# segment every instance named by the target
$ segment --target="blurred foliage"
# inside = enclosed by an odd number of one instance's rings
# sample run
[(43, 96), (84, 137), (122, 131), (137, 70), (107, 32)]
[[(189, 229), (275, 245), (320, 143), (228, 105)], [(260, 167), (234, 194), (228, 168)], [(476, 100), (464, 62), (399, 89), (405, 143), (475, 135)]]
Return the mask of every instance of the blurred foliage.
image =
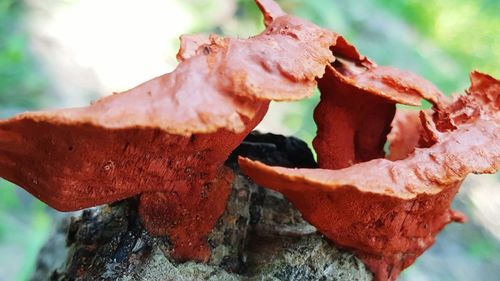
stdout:
[(46, 89), (46, 81), (37, 68), (32, 55), (28, 50), (27, 33), (23, 32), (22, 19), (24, 8), (23, 2), (14, 0), (0, 0), (0, 106), (0, 115), (5, 115), (15, 110), (38, 107), (45, 89)]
[[(468, 86), (468, 71), (478, 69), (500, 77), (500, 72), (497, 68), (500, 61), (500, 37), (498, 33), (500, 0), (447, 0), (431, 1), (409, 0), (359, 0), (355, 1), (335, 0), (278, 0), (285, 10), (342, 34), (359, 48), (361, 52), (381, 65), (391, 65), (410, 70), (432, 81), (446, 93), (461, 92)], [(22, 1), (10, 0), (0, 0), (0, 118), (19, 111), (43, 106), (44, 96), (49, 86), (49, 81), (30, 52), (28, 35), (22, 26), (26, 11)], [(0, 180), (0, 263), (0, 267), (10, 267), (18, 260), (21, 264), (14, 266), (18, 273), (12, 280), (27, 280), (33, 269), (36, 254), (52, 228), (52, 221), (44, 205), (13, 185)], [(260, 13), (252, 0), (195, 0), (183, 1), (179, 0), (194, 18), (193, 29), (185, 32), (209, 32), (227, 35), (245, 37), (258, 33), (264, 28)], [(317, 129), (311, 117), (319, 98), (317, 93), (306, 101), (287, 104), (280, 120), (273, 120), (283, 124), (298, 136), (310, 143)], [(467, 246), (469, 258), (486, 259), (499, 258), (500, 247), (498, 241), (489, 240), (484, 234), (473, 232)], [(405, 276), (419, 276), (418, 268), (412, 267)], [(452, 227), (444, 233), (463, 234)], [(432, 251), (441, 251), (440, 247), (434, 247)]]
[(430, 1), (408, 0), (399, 1), (383, 0), (376, 0), (379, 4), (408, 21), (415, 28), (427, 37), (432, 38), (433, 42), (451, 55), (466, 69), (473, 69), (477, 68), (481, 71), (486, 72), (497, 77), (500, 76), (500, 70), (497, 65), (500, 60), (500, 38), (498, 31), (500, 24), (500, 0), (478, 0), (474, 1), (464, 0), (450, 0)]
[(38, 252), (50, 233), (52, 224), (52, 219), (47, 211), (47, 207), (42, 203), (20, 190), (14, 185), (3, 180), (0, 181), (0, 265), (7, 265), (6, 272), (2, 271), (3, 276), (0, 277), (0, 280), (28, 280), (34, 269), (36, 257)]
[[(24, 31), (22, 21), (25, 9), (22, 1), (8, 0), (0, 0), (0, 117), (5, 117), (17, 112), (40, 107), (47, 87), (46, 78), (38, 68), (33, 56), (29, 51), (28, 36)], [(1, 280), (28, 280), (34, 268), (36, 256), (40, 248), (46, 240), (50, 231), (51, 218), (46, 211), (46, 206), (20, 190), (12, 184), (0, 179), (0, 264), (6, 265), (6, 272), (2, 271)]]

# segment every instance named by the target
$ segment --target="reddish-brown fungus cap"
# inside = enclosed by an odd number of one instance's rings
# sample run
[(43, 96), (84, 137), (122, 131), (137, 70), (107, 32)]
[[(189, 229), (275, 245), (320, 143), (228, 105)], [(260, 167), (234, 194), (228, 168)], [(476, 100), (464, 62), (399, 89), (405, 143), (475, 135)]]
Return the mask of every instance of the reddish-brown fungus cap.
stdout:
[[(337, 41), (337, 35), (303, 20), (286, 15), (273, 1), (258, 1), (259, 6), (264, 14), (267, 27), (264, 32), (248, 39), (223, 38), (218, 36), (183, 37), (178, 55), (180, 63), (174, 71), (151, 80), (128, 91), (104, 98), (87, 107), (26, 113), (0, 122), (0, 176), (19, 185), (52, 207), (65, 211), (77, 210), (142, 194), (140, 208), (146, 227), (154, 234), (170, 234), (174, 244), (188, 243), (186, 237), (180, 237), (178, 227), (156, 225), (170, 215), (173, 223), (192, 223), (196, 220), (182, 219), (179, 213), (190, 219), (204, 213), (219, 212), (199, 220), (198, 230), (190, 241), (198, 246), (224, 208), (229, 189), (220, 187), (222, 192), (206, 193), (211, 197), (196, 209), (187, 202), (193, 196), (202, 196), (200, 190), (203, 185), (212, 183), (228, 155), (264, 116), (270, 100), (296, 100), (310, 95), (316, 85), (316, 78), (323, 76), (325, 66), (334, 60), (329, 48)], [(181, 258), (207, 259), (206, 248), (193, 247), (191, 252), (187, 252), (176, 247)], [(162, 206), (168, 200), (177, 201), (179, 209), (172, 205)], [(150, 200), (152, 194), (163, 193), (160, 200)], [(217, 187), (227, 181), (218, 181)]]
[[(470, 74), (471, 86), (467, 91), (468, 95), (459, 96), (455, 102), (447, 106), (442, 110), (438, 112), (433, 117), (441, 131), (445, 131), (455, 128), (461, 124), (469, 122), (478, 118), (490, 115), (494, 118), (498, 118), (498, 110), (500, 107), (500, 85), (499, 81), (489, 75), (475, 71)], [(444, 124), (448, 122), (448, 126), (439, 126)]]
[(391, 125), (392, 128), (390, 134), (386, 136), (390, 145), (388, 159), (393, 160), (400, 160), (405, 158), (413, 152), (418, 145), (422, 130), (421, 120), (419, 116), (419, 111), (415, 110), (397, 110)]
[(439, 137), (439, 133), (427, 111), (409, 110), (400, 110), (402, 109), (396, 111), (395, 117), (391, 125), (392, 128), (390, 134), (386, 137), (390, 143), (389, 148), (390, 153), (387, 158), (394, 161), (403, 159), (415, 151), (415, 148), (425, 148), (429, 147), (437, 142)]
[[(183, 38), (178, 57), (181, 62), (173, 72), (156, 78), (128, 91), (104, 98), (87, 107), (27, 113), (0, 122), (2, 176), (22, 186), (52, 206), (62, 210), (72, 210), (121, 199), (147, 191), (170, 190), (175, 178), (182, 178), (183, 172), (175, 171), (186, 167), (199, 172), (209, 165), (211, 175), (230, 152), (262, 117), (270, 99), (284, 100), (299, 99), (311, 94), (316, 84), (315, 79), (323, 75), (325, 65), (334, 60), (329, 48), (336, 41), (336, 35), (300, 19), (283, 14), (276, 15), (277, 5), (271, 1), (259, 1), (260, 5), (267, 18), (272, 15), (265, 32), (248, 39), (221, 38), (217, 36)], [(194, 141), (201, 137), (224, 141)]]
[(421, 127), (424, 132), (421, 136), (435, 143), (426, 148), (416, 148), (413, 153), (401, 160), (376, 159), (338, 170), (310, 169), (293, 169), (278, 167), (272, 167), (246, 159), (240, 159), (240, 165), (245, 173), (258, 183), (283, 193), (302, 212), (303, 216), (329, 238), (341, 246), (352, 249), (362, 258), (376, 275), (378, 280), (394, 280), (402, 270), (408, 266), (426, 249), (431, 246), (438, 232), (450, 221), (463, 221), (463, 217), (450, 210), (450, 204), (462, 181), (468, 173), (493, 173), (500, 168), (500, 120), (498, 98), (500, 82), (486, 75), (475, 72), (471, 74), (472, 85), (467, 96), (461, 96), (453, 103), (442, 109), (454, 123), (457, 129), (441, 132), (437, 130), (430, 119), (424, 114), (420, 114)]
[(224, 212), (227, 199), (230, 193), (233, 175), (229, 168), (222, 167), (214, 179), (203, 184), (192, 185), (185, 188), (175, 190), (170, 193), (158, 192), (143, 193), (140, 199), (140, 213), (144, 220), (145, 225), (150, 230), (150, 234), (157, 235), (163, 235), (167, 232), (170, 240), (176, 244), (170, 254), (180, 260), (195, 260), (206, 261), (210, 254), (210, 249), (207, 243), (207, 237), (220, 215)]
[(441, 92), (429, 82), (412, 73), (394, 68), (377, 66), (361, 54), (351, 45), (344, 38), (340, 37), (331, 49), (337, 60), (327, 67), (325, 75), (318, 81), (322, 99), (315, 110), (314, 117), (318, 127), (317, 135), (313, 142), (314, 147), (318, 155), (318, 163), (321, 168), (335, 169), (344, 168), (353, 164), (377, 158), (383, 157), (385, 153), (383, 148), (396, 110), (396, 103), (411, 105), (420, 105), (422, 98), (427, 99), (434, 104), (435, 108), (440, 109), (448, 103)]

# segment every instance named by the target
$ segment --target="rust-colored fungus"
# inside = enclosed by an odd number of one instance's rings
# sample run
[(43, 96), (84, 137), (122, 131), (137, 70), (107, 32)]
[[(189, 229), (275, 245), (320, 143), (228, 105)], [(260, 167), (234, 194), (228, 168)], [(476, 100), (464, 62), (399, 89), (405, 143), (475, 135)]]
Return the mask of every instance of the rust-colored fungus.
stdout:
[[(128, 91), (104, 98), (87, 107), (26, 113), (0, 122), (0, 176), (20, 186), (49, 205), (61, 211), (71, 211), (138, 196), (140, 214), (148, 231), (155, 235), (168, 235), (173, 245), (171, 255), (178, 260), (208, 260), (210, 252), (206, 237), (224, 210), (229, 193), (233, 174), (222, 165), (230, 153), (263, 118), (271, 100), (296, 100), (309, 96), (318, 83), (322, 99), (315, 112), (318, 134), (314, 141), (320, 169), (293, 169), (269, 166), (246, 159), (240, 159), (241, 168), (258, 183), (281, 192), (291, 200), (307, 220), (338, 245), (354, 250), (374, 272), (378, 280), (394, 279), (434, 242), (435, 236), (450, 221), (464, 221), (463, 216), (450, 210), (450, 203), (467, 173), (492, 173), (500, 167), (500, 82), (492, 77), (475, 71), (471, 75), (472, 85), (467, 94), (449, 102), (433, 85), (416, 75), (389, 67), (378, 66), (362, 55), (341, 36), (284, 13), (273, 0), (256, 0), (263, 14), (266, 28), (261, 34), (247, 39), (239, 39), (200, 35), (181, 37), (181, 47), (177, 56), (179, 64), (174, 71), (151, 80)], [(418, 106), (423, 98), (433, 103), (433, 112), (396, 112), (396, 103)], [(383, 148), (389, 138), (391, 153), (387, 160)]]
[(332, 65), (328, 65), (324, 76), (319, 81), (319, 87), (321, 94), (321, 100), (315, 111), (314, 117), (318, 127), (317, 135), (313, 143), (314, 147), (318, 154), (318, 163), (321, 168), (334, 169), (344, 168), (356, 163), (382, 157), (384, 156), (384, 146), (396, 109), (396, 103), (411, 105), (419, 105), (422, 98), (429, 99), (439, 110), (446, 102), (440, 91), (435, 88), (432, 84), (412, 73), (394, 68), (378, 66), (363, 56), (351, 45), (341, 37), (331, 49), (336, 59)]
[(418, 144), (423, 130), (419, 113), (421, 111), (413, 110), (397, 110), (391, 125), (391, 132), (387, 135), (387, 139), (390, 145), (388, 159), (393, 160), (400, 160), (405, 158), (414, 151)]
[(61, 211), (71, 211), (111, 202), (134, 196), (140, 196), (139, 210), (146, 227), (152, 234), (169, 236), (173, 245), (172, 255), (178, 259), (206, 260), (210, 253), (206, 240), (206, 236), (224, 210), (232, 174), (221, 166), (230, 153), (265, 115), (270, 100), (295, 100), (309, 96), (316, 86), (316, 79), (322, 76), (326, 65), (335, 60), (329, 49), (339, 36), (303, 20), (287, 15), (272, 1), (257, 1), (264, 15), (266, 28), (261, 34), (247, 39), (224, 38), (215, 35), (182, 37), (181, 48), (177, 56), (180, 63), (174, 71), (151, 80), (130, 90), (104, 98), (87, 107), (26, 113), (0, 122), (0, 176), (22, 187), (47, 204)]
[[(500, 81), (479, 72), (472, 72), (471, 77), (472, 84), (467, 95), (457, 97), (453, 103), (444, 105), (435, 113), (434, 120), (422, 111), (419, 116), (420, 123), (415, 122), (415, 116), (409, 116), (413, 121), (407, 124), (418, 128), (398, 126), (398, 130), (409, 130), (412, 135), (407, 141), (397, 136), (392, 138), (399, 140), (397, 155), (393, 158), (402, 160), (376, 159), (336, 170), (316, 169), (293, 169), (269, 166), (243, 158), (240, 159), (240, 166), (255, 182), (283, 193), (302, 212), (303, 216), (329, 238), (339, 245), (354, 250), (365, 262), (375, 274), (377, 280), (394, 280), (402, 270), (412, 264), (419, 255), (434, 243), (435, 237), (446, 224), (453, 221), (464, 222), (464, 216), (449, 209), (450, 204), (465, 176), (470, 173), (493, 173), (500, 168)], [(435, 123), (447, 123), (446, 130), (437, 130)], [(338, 126), (337, 136), (343, 134), (342, 128)], [(415, 132), (421, 132), (418, 141), (414, 136)]]

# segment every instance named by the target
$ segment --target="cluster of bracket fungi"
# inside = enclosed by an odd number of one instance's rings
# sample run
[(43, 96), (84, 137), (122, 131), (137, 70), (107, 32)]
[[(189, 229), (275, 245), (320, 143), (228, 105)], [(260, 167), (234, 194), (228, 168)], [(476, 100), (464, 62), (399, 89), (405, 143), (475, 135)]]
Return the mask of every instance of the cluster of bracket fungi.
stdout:
[[(246, 40), (202, 35), (181, 37), (181, 47), (177, 56), (180, 65), (172, 72), (153, 79), (125, 92), (106, 97), (87, 107), (25, 113), (0, 122), (0, 176), (20, 186), (50, 206), (62, 211), (72, 211), (138, 196), (139, 211), (146, 229), (153, 235), (168, 236), (173, 245), (171, 256), (179, 260), (207, 261), (211, 253), (206, 238), (225, 208), (233, 175), (222, 163), (266, 114), (270, 101), (299, 100), (310, 96), (318, 85), (322, 99), (313, 114), (319, 130), (313, 144), (318, 156), (319, 169), (296, 169), (270, 166), (244, 158), (238, 159), (242, 170), (258, 184), (281, 192), (300, 210), (304, 218), (338, 246), (351, 250), (363, 260), (379, 280), (393, 280), (433, 243), (438, 232), (451, 221), (464, 222), (464, 216), (450, 209), (450, 204), (466, 175), (470, 173), (494, 173), (500, 167), (500, 82), (487, 74), (471, 72), (471, 86), (464, 95), (449, 99), (430, 83), (413, 74), (390, 67), (378, 66), (362, 55), (340, 35), (285, 13), (271, 0), (256, 0), (263, 14), (266, 29), (260, 34)], [(432, 111), (396, 110), (396, 104), (418, 106), (423, 98), (433, 104)], [(385, 156), (384, 144), (390, 140), (390, 154)]]

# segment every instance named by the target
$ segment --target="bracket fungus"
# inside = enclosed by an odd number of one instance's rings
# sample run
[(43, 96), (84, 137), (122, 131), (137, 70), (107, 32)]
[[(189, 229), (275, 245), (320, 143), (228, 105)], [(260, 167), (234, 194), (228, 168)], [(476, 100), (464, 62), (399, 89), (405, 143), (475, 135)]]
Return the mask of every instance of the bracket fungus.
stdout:
[(440, 91), (427, 81), (410, 72), (390, 67), (378, 66), (362, 55), (351, 45), (342, 38), (331, 49), (336, 59), (332, 64), (327, 66), (325, 75), (318, 81), (321, 99), (314, 113), (314, 117), (318, 127), (317, 135), (313, 143), (318, 155), (318, 163), (321, 168), (335, 169), (344, 168), (356, 163), (382, 157), (384, 156), (384, 144), (396, 111), (396, 103), (411, 105), (419, 105), (422, 98), (428, 99), (438, 109), (444, 105), (445, 100)]
[(168, 235), (173, 245), (172, 256), (180, 260), (208, 260), (210, 253), (206, 237), (224, 210), (230, 189), (231, 173), (222, 165), (231, 152), (260, 121), (266, 113), (270, 100), (297, 100), (311, 95), (316, 85), (316, 78), (323, 76), (326, 65), (334, 60), (329, 48), (336, 43), (338, 36), (311, 23), (285, 14), (275, 2), (262, 0), (257, 2), (264, 15), (266, 28), (261, 34), (247, 39), (226, 38), (214, 35), (181, 37), (181, 47), (177, 56), (179, 63), (174, 71), (148, 81), (130, 90), (101, 99), (87, 107), (25, 113), (0, 122), (0, 176), (20, 186), (50, 206), (62, 211), (73, 211), (136, 196), (140, 197), (139, 210), (147, 230), (153, 235)]
[[(452, 221), (463, 222), (466, 217), (450, 209), (451, 202), (468, 173), (495, 173), (500, 167), (500, 82), (492, 77), (475, 71), (471, 75), (471, 85), (466, 95), (457, 97), (454, 101), (440, 103), (432, 119), (427, 112), (420, 111), (418, 118), (412, 113), (402, 115), (394, 121), (396, 130), (391, 137), (391, 149), (395, 150), (394, 160), (384, 159), (354, 159), (360, 161), (343, 162), (339, 169), (331, 169), (320, 165), (320, 169), (295, 169), (269, 166), (240, 157), (240, 166), (255, 182), (283, 193), (302, 213), (305, 218), (327, 237), (340, 246), (353, 250), (375, 274), (377, 280), (395, 280), (401, 271), (413, 263), (415, 259), (434, 243), (435, 237), (444, 226)], [(333, 149), (352, 151), (353, 145), (356, 150), (363, 151), (365, 142), (349, 140), (335, 143)], [(357, 123), (348, 123), (343, 119), (333, 119), (339, 123), (331, 133), (343, 138), (343, 129), (355, 131)], [(338, 99), (346, 96), (346, 92), (337, 94)], [(401, 120), (411, 120), (402, 127)], [(372, 134), (372, 138), (380, 139), (379, 134)], [(439, 123), (449, 124), (440, 129)], [(322, 122), (331, 119), (315, 118)]]
[[(20, 186), (50, 206), (62, 211), (72, 211), (139, 196), (139, 212), (146, 228), (153, 235), (168, 236), (172, 244), (171, 256), (178, 260), (208, 261), (210, 250), (206, 238), (225, 209), (233, 173), (222, 165), (229, 155), (266, 114), (270, 101), (297, 100), (310, 96), (317, 85), (320, 89), (321, 100), (314, 113), (319, 133), (314, 141), (320, 169), (295, 169), (269, 166), (243, 158), (239, 160), (241, 167), (255, 182), (283, 193), (321, 233), (340, 246), (351, 249), (361, 257), (380, 280), (393, 279), (433, 243), (438, 232), (450, 221), (464, 221), (463, 216), (450, 210), (450, 203), (467, 173), (493, 173), (500, 167), (499, 80), (475, 71), (471, 75), (472, 85), (467, 94), (450, 101), (430, 83), (409, 72), (378, 66), (362, 55), (340, 35), (285, 13), (273, 0), (256, 0), (264, 16), (265, 31), (247, 39), (226, 38), (215, 35), (182, 36), (177, 69), (125, 92), (106, 97), (87, 107), (26, 113), (0, 121), (0, 176)], [(396, 104), (419, 105), (422, 98), (432, 102), (434, 112), (406, 113), (396, 111)], [(388, 138), (391, 142), (391, 155), (387, 160), (383, 149)]]

